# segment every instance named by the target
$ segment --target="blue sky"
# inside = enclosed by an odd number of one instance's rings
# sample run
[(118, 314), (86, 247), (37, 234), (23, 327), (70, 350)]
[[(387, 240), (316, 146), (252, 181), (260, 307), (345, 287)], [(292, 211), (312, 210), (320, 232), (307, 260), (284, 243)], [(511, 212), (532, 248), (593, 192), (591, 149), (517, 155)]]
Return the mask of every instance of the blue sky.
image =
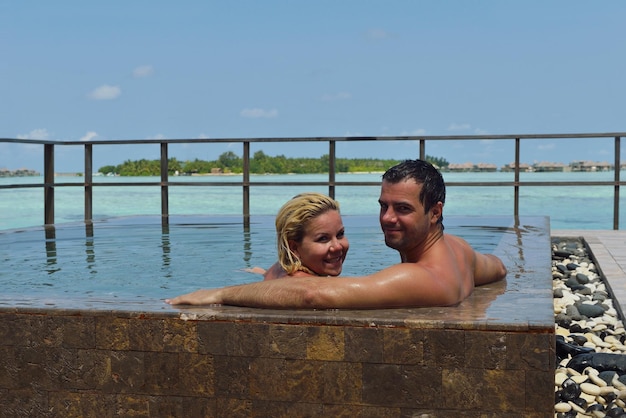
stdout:
[[(321, 0), (317, 1), (105, 1), (0, 1), (0, 137), (62, 140), (164, 138), (189, 138), (436, 135), (610, 132), (626, 132), (626, 1), (418, 1)], [(613, 160), (613, 141), (523, 141), (522, 161), (531, 163), (535, 161)], [(513, 143), (483, 141), (427, 145), (427, 153), (455, 163), (484, 162), (502, 165), (513, 160)], [(382, 142), (338, 147), (338, 157), (406, 158), (416, 156), (415, 145)], [(0, 168), (42, 168), (42, 159), (39, 147), (0, 144)], [(97, 148), (94, 165), (118, 164), (127, 159), (158, 158), (158, 147)], [(328, 152), (325, 145), (264, 144), (261, 148), (268, 155), (318, 156)], [(241, 155), (240, 148), (212, 147), (174, 147), (169, 155), (180, 159), (214, 159), (228, 149)], [(80, 171), (83, 163), (80, 147), (57, 151), (57, 171)]]

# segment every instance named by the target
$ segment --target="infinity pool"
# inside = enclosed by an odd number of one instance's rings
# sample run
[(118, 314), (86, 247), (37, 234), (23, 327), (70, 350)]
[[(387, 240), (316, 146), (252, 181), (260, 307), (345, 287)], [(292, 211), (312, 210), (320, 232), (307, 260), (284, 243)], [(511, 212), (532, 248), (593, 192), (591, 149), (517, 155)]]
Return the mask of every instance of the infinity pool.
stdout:
[[(550, 232), (547, 218), (446, 218), (446, 231), (463, 236), (478, 249), (500, 256), (509, 270), (506, 280), (476, 288), (470, 297), (453, 307), (358, 310), (280, 310), (217, 306), (169, 306), (162, 299), (195, 289), (261, 279), (241, 269), (272, 264), (275, 259), (273, 217), (253, 218), (249, 229), (243, 227), (240, 217), (196, 217), (172, 218), (170, 227), (162, 229), (159, 217), (114, 218), (93, 225), (71, 224), (0, 232), (0, 391), (0, 406), (7, 416), (114, 416), (128, 414), (147, 416), (383, 416), (484, 416), (552, 416), (554, 407), (555, 334), (550, 261)], [(366, 273), (397, 262), (397, 254), (384, 246), (376, 217), (344, 217), (351, 246), (344, 274)]]
[[(261, 276), (244, 270), (256, 266), (269, 267), (276, 259), (274, 220), (273, 216), (253, 217), (249, 228), (244, 228), (241, 217), (190, 216), (172, 218), (168, 227), (162, 227), (159, 217), (133, 217), (115, 218), (88, 225), (78, 223), (4, 231), (0, 231), (0, 286), (3, 290), (0, 300), (11, 304), (56, 303), (61, 300), (86, 301), (125, 301), (139, 303), (148, 300), (159, 300), (202, 287), (218, 287), (260, 280)], [(397, 253), (385, 246), (377, 218), (372, 216), (344, 216), (344, 223), (351, 246), (343, 271), (344, 276), (366, 274), (383, 268), (399, 261)], [(530, 225), (513, 227), (510, 217), (495, 218), (473, 217), (446, 217), (446, 231), (462, 236), (482, 252), (494, 252), (499, 245), (518, 246), (517, 238), (527, 233)]]

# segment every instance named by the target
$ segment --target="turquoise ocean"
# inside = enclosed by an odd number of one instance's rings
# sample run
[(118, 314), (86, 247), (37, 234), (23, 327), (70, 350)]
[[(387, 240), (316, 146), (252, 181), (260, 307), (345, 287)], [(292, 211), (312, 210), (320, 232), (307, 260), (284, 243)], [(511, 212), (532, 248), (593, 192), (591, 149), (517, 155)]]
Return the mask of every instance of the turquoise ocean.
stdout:
[[(520, 216), (549, 216), (552, 229), (613, 229), (613, 186), (582, 186), (524, 186), (520, 188)], [(97, 177), (93, 181), (99, 185), (93, 187), (93, 220), (140, 215), (160, 215), (160, 186), (115, 187), (105, 185), (112, 182), (160, 182), (158, 177)], [(170, 215), (238, 215), (242, 213), (242, 191), (240, 186), (213, 187), (209, 186), (170, 186)], [(474, 187), (448, 186), (444, 215), (455, 216), (493, 216), (512, 215), (514, 208), (514, 191), (512, 187), (488, 186)], [(0, 230), (42, 226), (44, 200), (42, 187), (0, 189)], [(329, 192), (326, 186), (305, 185), (294, 186), (250, 186), (250, 207), (252, 215), (274, 215), (283, 203), (296, 194), (305, 191)], [(379, 186), (336, 186), (336, 198), (340, 203), (343, 215), (377, 215)], [(56, 187), (55, 192), (55, 223), (78, 222), (83, 219), (84, 203), (84, 189), (78, 187)], [(580, 181), (613, 181), (615, 172), (567, 172), (563, 173), (521, 173), (521, 181), (545, 182)], [(445, 182), (480, 182), (513, 181), (513, 173), (444, 173)], [(326, 174), (306, 175), (251, 175), (251, 182), (316, 182), (328, 180)], [(223, 176), (174, 177), (169, 181), (200, 182), (226, 182), (241, 181), (241, 176)], [(336, 181), (380, 182), (381, 173), (363, 173), (359, 174), (337, 174)], [(43, 177), (0, 178), (0, 185), (13, 184), (43, 184)], [(82, 177), (56, 177), (56, 183), (82, 183)], [(620, 197), (620, 220), (626, 219), (626, 197)]]

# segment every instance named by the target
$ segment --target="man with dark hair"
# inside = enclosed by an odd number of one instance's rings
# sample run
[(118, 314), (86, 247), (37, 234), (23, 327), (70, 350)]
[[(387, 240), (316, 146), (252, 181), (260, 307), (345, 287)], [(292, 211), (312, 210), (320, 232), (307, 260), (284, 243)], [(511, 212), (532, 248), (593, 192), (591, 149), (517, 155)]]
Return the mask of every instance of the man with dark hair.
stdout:
[(489, 283), (503, 279), (507, 271), (501, 260), (492, 254), (483, 254), (476, 251), (463, 239), (443, 232), (443, 208), (445, 201), (445, 184), (441, 175), (435, 167), (423, 160), (407, 160), (391, 168), (384, 173), (379, 200), (380, 210), (379, 218), (386, 245), (398, 251), (401, 259), (399, 263), (367, 276), (338, 278), (330, 277), (295, 277), (282, 280), (273, 280), (216, 289), (204, 289), (165, 301), (171, 304), (220, 304), (255, 307), (276, 308), (337, 308), (354, 309), (431, 306), (446, 306), (458, 304), (472, 293), (474, 286)]

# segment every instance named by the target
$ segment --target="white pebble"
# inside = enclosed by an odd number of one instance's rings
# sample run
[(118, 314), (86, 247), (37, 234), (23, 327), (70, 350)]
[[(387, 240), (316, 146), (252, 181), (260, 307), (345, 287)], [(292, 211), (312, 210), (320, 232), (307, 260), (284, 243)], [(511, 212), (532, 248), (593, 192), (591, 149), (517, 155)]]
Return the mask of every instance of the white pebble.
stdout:
[(560, 402), (555, 405), (555, 412), (567, 412), (571, 411), (572, 407), (569, 402)]
[(584, 382), (580, 384), (580, 386), (581, 390), (586, 393), (592, 395), (599, 395), (600, 393), (600, 387), (594, 384), (586, 382)]

